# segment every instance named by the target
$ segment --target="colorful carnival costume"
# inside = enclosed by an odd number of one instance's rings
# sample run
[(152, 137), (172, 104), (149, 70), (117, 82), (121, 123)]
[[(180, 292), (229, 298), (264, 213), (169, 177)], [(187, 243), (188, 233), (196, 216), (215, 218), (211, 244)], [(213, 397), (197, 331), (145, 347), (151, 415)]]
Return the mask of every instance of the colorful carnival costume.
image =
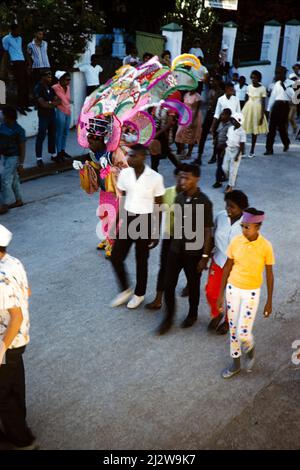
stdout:
[(120, 170), (127, 165), (126, 156), (129, 145), (138, 143), (148, 147), (156, 133), (156, 125), (150, 110), (154, 108), (164, 108), (177, 114), (179, 125), (184, 126), (189, 125), (192, 119), (191, 110), (183, 103), (173, 97), (176, 90), (193, 90), (197, 88), (197, 82), (192, 74), (183, 67), (199, 69), (201, 65), (199, 59), (190, 54), (184, 54), (175, 58), (171, 67), (163, 66), (156, 56), (136, 68), (129, 65), (124, 65), (116, 71), (115, 76), (95, 90), (85, 101), (77, 125), (79, 144), (85, 148), (90, 148), (91, 139), (98, 139), (102, 138), (105, 145), (101, 152), (91, 152), (91, 162), (87, 162), (81, 167), (76, 161), (74, 167), (80, 171), (82, 181), (84, 173), (87, 181), (91, 175), (94, 184), (82, 184), (83, 189), (90, 194), (96, 190), (95, 171), (100, 189), (100, 196), (98, 212), (106, 238), (99, 247), (109, 246), (107, 252), (109, 253), (113, 242), (110, 238), (109, 234), (113, 218), (104, 213), (105, 222), (103, 222), (103, 212), (101, 208), (103, 204), (110, 204), (117, 209), (119, 195), (116, 189), (116, 179)]

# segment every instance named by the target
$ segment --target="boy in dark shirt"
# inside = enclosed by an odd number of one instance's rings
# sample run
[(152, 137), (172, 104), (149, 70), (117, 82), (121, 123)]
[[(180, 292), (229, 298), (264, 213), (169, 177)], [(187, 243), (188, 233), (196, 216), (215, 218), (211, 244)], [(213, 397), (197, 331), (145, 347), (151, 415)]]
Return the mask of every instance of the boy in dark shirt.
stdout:
[(52, 76), (51, 71), (44, 71), (41, 75), (41, 79), (34, 89), (34, 95), (37, 103), (39, 123), (38, 132), (36, 140), (36, 152), (37, 166), (41, 168), (44, 166), (42, 157), (43, 147), (43, 143), (48, 131), (48, 151), (51, 156), (51, 160), (56, 161), (59, 159), (55, 156), (56, 146), (55, 142), (56, 140), (56, 114), (55, 110), (57, 105), (60, 104), (60, 100), (56, 95), (51, 86), (52, 80)]
[[(26, 139), (24, 130), (17, 122), (17, 113), (15, 109), (10, 107), (5, 107), (2, 112), (3, 116), (3, 123), (0, 124), (0, 154), (3, 159), (3, 171), (1, 177), (1, 187), (2, 205), (0, 208), (0, 214), (5, 214), (11, 207), (18, 207), (23, 205), (19, 177), (19, 172), (22, 171), (25, 157), (25, 143)], [(15, 203), (9, 205), (12, 191), (14, 193), (15, 199)]]
[(215, 145), (217, 161), (216, 180), (217, 181), (213, 184), (213, 188), (218, 188), (222, 186), (222, 181), (225, 181), (225, 175), (223, 169), (222, 171), (222, 166), (226, 147), (227, 135), (229, 128), (232, 124), (230, 120), (232, 114), (230, 109), (226, 107), (223, 111), (220, 116), (220, 121), (216, 132), (214, 137), (215, 141)]

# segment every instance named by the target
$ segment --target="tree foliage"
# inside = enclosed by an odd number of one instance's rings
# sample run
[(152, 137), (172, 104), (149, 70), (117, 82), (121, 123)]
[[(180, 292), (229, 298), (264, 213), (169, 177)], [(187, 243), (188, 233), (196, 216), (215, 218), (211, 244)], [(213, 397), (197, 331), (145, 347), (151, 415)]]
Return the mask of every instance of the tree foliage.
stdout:
[(36, 29), (40, 27), (44, 28), (48, 45), (48, 51), (51, 63), (54, 68), (71, 68), (79, 55), (84, 52), (87, 42), (90, 38), (93, 32), (102, 32), (104, 25), (104, 14), (100, 12), (96, 1), (86, 0), (9, 0), (6, 4), (2, 3), (0, 7), (0, 23), (3, 30), (8, 30), (10, 24), (16, 22), (21, 26), (21, 33), (26, 44), (31, 40)]
[(206, 57), (215, 55), (217, 50), (219, 47), (219, 37), (214, 34), (214, 27), (218, 19), (216, 11), (212, 9), (203, 7), (203, 0), (176, 0), (176, 4), (175, 11), (166, 15), (166, 22), (174, 22), (180, 25), (183, 29), (183, 50), (188, 51), (193, 44), (193, 42), (196, 37), (200, 39), (202, 47)]

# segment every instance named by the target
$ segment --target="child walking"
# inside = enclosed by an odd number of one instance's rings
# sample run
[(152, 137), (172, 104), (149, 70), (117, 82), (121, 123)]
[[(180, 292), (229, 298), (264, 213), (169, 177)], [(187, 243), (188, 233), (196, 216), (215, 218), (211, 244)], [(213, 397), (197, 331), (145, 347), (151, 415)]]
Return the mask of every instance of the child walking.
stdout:
[(222, 168), (226, 146), (227, 137), (228, 131), (232, 124), (230, 119), (231, 117), (231, 109), (227, 108), (223, 110), (220, 116), (220, 122), (216, 132), (214, 136), (215, 138), (214, 143), (217, 161), (216, 180), (217, 181), (213, 184), (213, 188), (217, 188), (222, 187), (222, 183), (226, 178)]
[(264, 212), (249, 207), (243, 213), (242, 224), (242, 234), (235, 237), (231, 242), (227, 251), (227, 259), (223, 271), (220, 293), (217, 303), (219, 311), (223, 312), (224, 293), (226, 287), (227, 314), (229, 320), (230, 334), (230, 352), (232, 359), (231, 365), (222, 371), (222, 378), (227, 379), (240, 372), (241, 368), (240, 358), (243, 351), (246, 355), (246, 370), (251, 373), (254, 363), (255, 352), (252, 331), (259, 304), (261, 286), (263, 282), (263, 271), (266, 270), (267, 292), (267, 300), (263, 313), (266, 319), (272, 312), (272, 302), (274, 279), (272, 265), (275, 264), (272, 244), (260, 234), (260, 229), (265, 216)]
[(228, 129), (227, 138), (227, 145), (223, 164), (222, 168), (226, 176), (229, 177), (228, 185), (225, 192), (229, 192), (234, 189), (237, 177), (239, 167), (242, 156), (245, 150), (246, 134), (242, 127), (243, 117), (242, 113), (235, 113), (231, 118), (232, 126)]

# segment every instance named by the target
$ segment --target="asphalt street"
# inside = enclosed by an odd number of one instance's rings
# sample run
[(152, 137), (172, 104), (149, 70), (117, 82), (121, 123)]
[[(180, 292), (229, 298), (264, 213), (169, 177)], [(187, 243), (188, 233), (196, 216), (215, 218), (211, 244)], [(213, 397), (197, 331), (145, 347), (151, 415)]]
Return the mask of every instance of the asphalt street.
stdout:
[[(164, 337), (155, 336), (154, 331), (161, 319), (162, 312), (149, 313), (142, 307), (130, 312), (126, 307), (111, 309), (108, 304), (118, 291), (110, 263), (97, 251), (96, 214), (98, 195), (88, 196), (80, 190), (78, 174), (73, 171), (24, 183), (22, 188), (26, 205), (2, 216), (0, 221), (15, 234), (9, 252), (22, 260), (27, 270), (32, 291), (30, 306), (31, 318), (31, 341), (25, 355), (27, 390), (28, 420), (43, 449), (212, 449), (216, 448), (253, 449), (295, 449), (300, 447), (300, 417), (299, 413), (300, 367), (292, 363), (292, 343), (300, 338), (299, 317), (300, 287), (299, 281), (300, 225), (300, 195), (299, 186), (300, 164), (299, 144), (293, 144), (288, 153), (283, 153), (281, 144), (276, 144), (274, 156), (263, 157), (263, 141), (258, 144), (256, 159), (242, 159), (237, 187), (246, 192), (252, 205), (267, 212), (262, 232), (273, 244), (276, 255), (274, 309), (271, 319), (264, 319), (262, 313), (266, 292), (264, 288), (255, 328), (257, 362), (252, 374), (242, 373), (229, 381), (222, 380), (219, 373), (229, 360), (229, 338), (206, 333), (209, 315), (204, 293), (206, 274), (203, 278), (198, 323), (189, 330), (179, 329), (179, 323), (187, 314), (187, 299), (178, 298), (176, 326)], [(201, 188), (213, 201), (215, 214), (224, 207), (223, 189), (212, 189), (215, 167), (206, 163), (211, 154), (208, 150), (202, 170)], [(157, 247), (151, 254), (146, 302), (152, 300), (155, 289), (159, 252)], [(167, 161), (162, 161), (160, 169), (168, 186), (173, 184), (173, 166)], [(131, 252), (126, 265), (134, 278), (134, 252)], [(178, 294), (185, 283), (183, 275), (178, 286)]]

